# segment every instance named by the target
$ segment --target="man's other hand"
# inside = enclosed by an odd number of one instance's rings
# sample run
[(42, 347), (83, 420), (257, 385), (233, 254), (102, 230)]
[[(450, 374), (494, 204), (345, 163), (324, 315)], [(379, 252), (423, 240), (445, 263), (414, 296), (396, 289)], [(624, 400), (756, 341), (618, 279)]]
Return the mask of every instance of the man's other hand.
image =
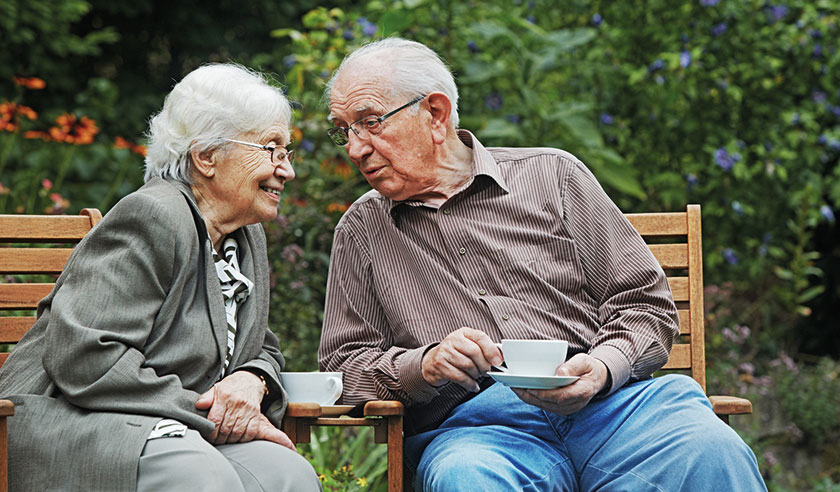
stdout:
[(557, 376), (577, 376), (581, 378), (569, 385), (549, 390), (544, 390), (512, 388), (519, 398), (528, 403), (557, 414), (568, 415), (576, 412), (586, 406), (589, 402), (608, 382), (608, 370), (603, 362), (587, 354), (579, 353), (558, 367), (556, 372)]

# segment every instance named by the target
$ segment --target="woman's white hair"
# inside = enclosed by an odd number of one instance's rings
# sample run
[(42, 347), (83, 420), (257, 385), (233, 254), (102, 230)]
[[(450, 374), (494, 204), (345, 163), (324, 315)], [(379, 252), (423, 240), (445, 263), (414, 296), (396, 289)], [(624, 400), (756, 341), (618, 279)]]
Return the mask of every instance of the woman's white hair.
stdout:
[(193, 71), (176, 84), (165, 100), (162, 110), (151, 118), (146, 136), (149, 140), (145, 162), (145, 182), (156, 176), (190, 183), (191, 150), (203, 151), (230, 146), (222, 139), (229, 138), (235, 139), (243, 135), (264, 131), (279, 122), (284, 128), (288, 128), (291, 120), (291, 107), (280, 89), (269, 85), (264, 75), (236, 64), (207, 64)]
[[(459, 121), (457, 105), (458, 101), (458, 91), (452, 74), (441, 58), (431, 49), (420, 43), (396, 37), (391, 37), (366, 44), (345, 57), (341, 64), (327, 84), (325, 93), (328, 101), (334, 83), (344, 68), (363, 58), (371, 57), (378, 62), (387, 63), (389, 87), (385, 88), (391, 96), (405, 98), (407, 103), (410, 98), (433, 92), (441, 92), (449, 98), (452, 104), (450, 119), (457, 129)], [(413, 105), (412, 109), (416, 114), (418, 107)]]

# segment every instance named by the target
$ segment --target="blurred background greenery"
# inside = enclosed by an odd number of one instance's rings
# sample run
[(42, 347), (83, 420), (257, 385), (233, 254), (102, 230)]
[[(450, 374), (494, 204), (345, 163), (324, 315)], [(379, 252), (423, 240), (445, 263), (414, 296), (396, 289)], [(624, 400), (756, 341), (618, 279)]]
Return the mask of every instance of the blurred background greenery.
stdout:
[[(290, 370), (315, 370), (333, 226), (351, 202), (369, 188), (342, 152), (327, 140), (323, 84), (347, 52), (372, 39), (395, 34), (422, 42), (439, 52), (455, 72), (461, 95), (461, 126), (474, 131), (487, 146), (555, 146), (572, 152), (589, 165), (623, 212), (683, 210), (687, 202), (703, 206), (709, 392), (752, 397), (756, 413), (732, 418), (734, 428), (752, 445), (771, 491), (840, 490), (840, 334), (836, 316), (840, 298), (840, 243), (835, 215), (840, 211), (840, 0), (650, 0), (643, 2), (528, 0), (441, 1), (431, 0), (337, 0), (324, 7), (313, 0), (188, 2), (80, 0), (0, 0), (0, 213), (76, 213), (82, 207), (99, 207), (103, 212), (142, 183), (143, 131), (175, 81), (204, 62), (233, 61), (271, 73), (295, 103), (296, 180), (287, 189), (278, 219), (266, 225), (272, 266), (271, 324), (283, 342)], [(365, 433), (338, 434), (324, 430), (303, 450), (323, 475), (326, 490), (383, 489), (384, 456)]]

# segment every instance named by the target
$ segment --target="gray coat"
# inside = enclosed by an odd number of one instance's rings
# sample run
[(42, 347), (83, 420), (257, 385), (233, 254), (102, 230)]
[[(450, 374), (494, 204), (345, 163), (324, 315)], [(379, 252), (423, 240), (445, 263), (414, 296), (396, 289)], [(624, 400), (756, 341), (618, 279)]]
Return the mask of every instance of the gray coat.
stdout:
[[(9, 419), (10, 491), (72, 490), (89, 491), (135, 491), (139, 458), (151, 429), (162, 418), (174, 418), (207, 436), (214, 428), (194, 402), (219, 379), (225, 353), (227, 328), (223, 300), (203, 220), (188, 186), (155, 178), (119, 202), (77, 247), (51, 293), (38, 304), (38, 319), (0, 370), (0, 395), (16, 403), (15, 416)], [(269, 288), (265, 235), (260, 224), (237, 229), (241, 271), (256, 283), (251, 295), (238, 311), (236, 347), (227, 373), (246, 367), (264, 372), (275, 401), (263, 411), (279, 428), (287, 401), (278, 379), (284, 363), (276, 338), (267, 327)]]

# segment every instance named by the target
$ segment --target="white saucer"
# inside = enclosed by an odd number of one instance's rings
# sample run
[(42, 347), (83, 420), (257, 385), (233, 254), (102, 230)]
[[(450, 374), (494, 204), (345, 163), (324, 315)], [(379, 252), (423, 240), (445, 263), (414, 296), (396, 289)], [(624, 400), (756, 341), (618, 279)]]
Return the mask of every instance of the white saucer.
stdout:
[(501, 372), (492, 371), (487, 374), (496, 381), (510, 387), (530, 389), (553, 389), (571, 384), (580, 378), (576, 376), (533, 376), (512, 374)]

